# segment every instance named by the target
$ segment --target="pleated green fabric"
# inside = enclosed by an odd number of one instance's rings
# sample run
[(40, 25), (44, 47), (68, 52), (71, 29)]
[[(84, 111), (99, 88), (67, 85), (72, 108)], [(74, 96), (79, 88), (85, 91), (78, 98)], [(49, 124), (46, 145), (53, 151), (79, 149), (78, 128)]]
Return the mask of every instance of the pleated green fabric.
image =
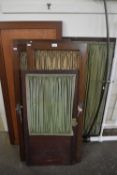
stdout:
[(72, 135), (72, 115), (73, 103), (75, 87), (76, 75), (74, 74), (27, 74), (26, 77), (26, 90), (27, 106), (27, 110), (28, 122), (30, 136), (31, 135)]
[[(78, 69), (79, 67), (80, 52), (78, 51), (72, 51), (56, 50), (53, 51), (49, 50), (36, 50), (34, 51), (34, 55), (35, 69), (38, 70), (61, 70), (65, 69), (67, 70), (74, 69)], [(25, 52), (20, 52), (20, 64), (21, 70), (26, 70), (27, 68), (27, 53)]]
[(50, 50), (36, 50), (34, 55), (35, 55), (34, 57), (35, 61), (36, 69), (43, 70), (53, 70), (53, 69), (57, 70), (61, 70), (66, 69), (66, 70), (73, 69), (77, 69), (79, 68), (79, 64), (80, 52), (78, 51), (73, 51), (57, 50), (52, 51)]
[[(91, 43), (89, 44), (88, 45), (88, 58), (87, 62), (86, 79), (86, 91), (84, 115), (84, 135), (85, 137), (88, 133), (93, 122), (95, 117), (97, 118), (90, 132), (90, 135), (99, 135), (101, 127), (102, 119), (103, 117), (106, 100), (107, 95), (108, 91), (108, 86), (105, 86), (104, 88), (104, 82), (108, 77), (109, 79), (110, 73), (112, 60), (114, 48), (114, 44), (111, 44), (110, 47), (110, 57), (107, 63), (107, 48), (106, 43)], [(101, 97), (103, 93), (103, 98), (101, 98)], [(98, 107), (99, 109), (98, 113), (97, 114)]]

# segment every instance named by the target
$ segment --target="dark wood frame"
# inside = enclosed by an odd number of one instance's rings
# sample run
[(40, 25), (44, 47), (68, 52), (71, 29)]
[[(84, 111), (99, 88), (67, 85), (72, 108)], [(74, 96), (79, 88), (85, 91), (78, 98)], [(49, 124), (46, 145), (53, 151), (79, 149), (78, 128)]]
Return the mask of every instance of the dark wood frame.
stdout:
[[(61, 39), (62, 35), (62, 22), (58, 21), (53, 21), (35, 22), (30, 22), (24, 21), (26, 22), (0, 22), (0, 54), (1, 52), (0, 59), (0, 72), (2, 88), (4, 101), (5, 105), (6, 115), (7, 119), (8, 127), (10, 142), (12, 144), (18, 144), (19, 142), (17, 127), (18, 126), (13, 126), (18, 124), (16, 122), (16, 118), (14, 122), (13, 123), (13, 119), (16, 115), (15, 112), (16, 113), (15, 109), (13, 109), (11, 111), (12, 105), (9, 88), (8, 80), (8, 76), (10, 76), (12, 77), (13, 72), (13, 68), (12, 70), (13, 65), (11, 64), (13, 63), (9, 64), (9, 70), (6, 68), (5, 61), (5, 52), (9, 54), (8, 58), (6, 59), (11, 60), (12, 60), (12, 51), (9, 49), (12, 49), (11, 46), (14, 39), (21, 39), (21, 36), (17, 34), (17, 38), (15, 33), (15, 37), (11, 36), (11, 37), (4, 37), (4, 32), (10, 32), (15, 29), (16, 31), (16, 28), (19, 32), (26, 29), (27, 29), (28, 32), (28, 29), (52, 29), (56, 31), (56, 36), (53, 38), (49, 38), (52, 39)], [(12, 86), (11, 90), (13, 91), (14, 87), (14, 85), (11, 77)], [(13, 108), (15, 103), (13, 98), (13, 100)], [(8, 75), (8, 71), (11, 71), (10, 74)], [(30, 37), (30, 33), (28, 37), (29, 39)], [(14, 92), (10, 93), (13, 95)], [(41, 39), (39, 38), (38, 38), (36, 39)], [(10, 67), (11, 65), (12, 65), (12, 67)], [(10, 36), (10, 34), (8, 35)], [(32, 37), (31, 39), (33, 39)], [(45, 37), (44, 39), (46, 39)], [(12, 111), (14, 110), (14, 112)], [(15, 116), (12, 116), (13, 115)]]

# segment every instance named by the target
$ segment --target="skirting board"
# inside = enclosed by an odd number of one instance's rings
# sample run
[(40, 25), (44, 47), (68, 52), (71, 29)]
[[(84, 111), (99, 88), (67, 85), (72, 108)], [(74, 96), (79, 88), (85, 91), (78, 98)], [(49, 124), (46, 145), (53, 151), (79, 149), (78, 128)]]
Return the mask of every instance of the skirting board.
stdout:
[(93, 142), (97, 142), (110, 141), (117, 141), (117, 136), (101, 136), (97, 137), (90, 137), (90, 141)]

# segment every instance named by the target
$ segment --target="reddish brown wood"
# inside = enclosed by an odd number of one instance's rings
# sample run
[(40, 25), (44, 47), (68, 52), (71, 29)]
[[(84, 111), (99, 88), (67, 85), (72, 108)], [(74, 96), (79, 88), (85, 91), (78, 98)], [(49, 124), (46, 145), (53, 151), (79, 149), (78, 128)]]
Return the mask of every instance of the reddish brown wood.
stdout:
[(11, 113), (10, 102), (8, 90), (8, 85), (6, 80), (7, 80), (6, 72), (5, 67), (4, 58), (2, 45), (1, 34), (0, 32), (0, 77), (2, 88), (4, 102), (6, 111), (7, 121), (9, 133), (10, 143), (13, 144), (14, 142), (14, 137), (15, 139), (14, 133), (12, 127), (13, 129), (13, 124), (10, 118), (11, 118)]
[(30, 163), (32, 164), (41, 165), (58, 164), (71, 164), (72, 162), (70, 155), (71, 155), (71, 139), (70, 137), (60, 136), (42, 136), (36, 137), (38, 136), (31, 136), (29, 139), (30, 148), (31, 152), (30, 157)]
[(31, 29), (38, 28), (53, 28), (55, 27), (56, 29), (56, 25), (60, 25), (61, 23), (61, 21), (56, 21), (58, 22), (54, 21), (36, 21), (38, 22), (30, 21), (16, 21), (12, 22), (0, 22), (0, 28), (3, 29), (12, 29), (14, 28), (19, 29), (23, 29), (27, 28)]
[[(14, 77), (13, 70), (14, 68), (12, 56), (13, 56), (12, 49), (13, 45), (13, 40), (18, 39), (39, 39), (43, 40), (52, 39), (61, 39), (61, 22), (2, 22), (0, 23), (1, 35), (1, 39), (3, 50), (4, 65), (1, 66), (5, 68), (6, 76), (3, 70), (4, 81), (8, 82), (7, 83), (7, 95), (9, 99), (9, 102), (6, 96), (4, 91), (3, 90), (4, 96), (4, 100), (7, 101), (7, 106), (5, 105), (6, 110), (8, 110), (8, 112), (5, 113), (7, 113), (9, 112), (9, 115), (7, 115), (8, 120), (7, 118), (8, 123), (10, 122), (12, 125), (13, 126), (9, 127), (9, 134), (12, 133), (13, 133), (14, 137), (10, 136), (10, 138), (12, 137), (11, 143), (17, 144), (19, 143), (18, 128), (16, 116), (16, 105), (15, 96), (14, 91), (15, 93), (14, 82)], [(5, 89), (4, 83), (2, 83), (4, 87)], [(9, 110), (8, 109), (8, 105), (9, 107), (10, 110)], [(10, 124), (7, 125), (11, 126), (10, 125)]]
[[(26, 21), (22, 22), (18, 22), (14, 21), (16, 22), (0, 22), (0, 29), (3, 30), (19, 29), (55, 29), (56, 31), (56, 37), (53, 39), (61, 39), (62, 35), (62, 22), (60, 21), (43, 21), (45, 22), (41, 21), (42, 22), (38, 21), (40, 22), (29, 21), (31, 22)], [(35, 39), (40, 39), (38, 38), (37, 38)]]

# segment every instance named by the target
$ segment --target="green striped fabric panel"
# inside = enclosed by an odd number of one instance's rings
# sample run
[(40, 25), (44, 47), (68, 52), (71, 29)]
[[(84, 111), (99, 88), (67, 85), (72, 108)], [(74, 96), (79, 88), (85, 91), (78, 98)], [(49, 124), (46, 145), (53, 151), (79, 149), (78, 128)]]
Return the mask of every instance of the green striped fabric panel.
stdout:
[(34, 55), (35, 55), (34, 57), (36, 65), (36, 69), (45, 70), (59, 69), (63, 70), (64, 69), (78, 69), (79, 67), (79, 61), (80, 55), (79, 51), (62, 51), (64, 50), (57, 51), (59, 50), (55, 51), (40, 50), (36, 50)]
[[(41, 50), (35, 50), (34, 55), (35, 69), (40, 70), (50, 70), (54, 69), (58, 70), (63, 69), (69, 70), (70, 69), (78, 69), (79, 67), (80, 52), (78, 51), (66, 51), (62, 50), (58, 51), (54, 50), (55, 51)], [(27, 53), (25, 52), (20, 52), (20, 64), (21, 70), (23, 70), (27, 69)]]
[(72, 115), (73, 103), (75, 88), (76, 75), (74, 74), (27, 74), (26, 77), (26, 90), (27, 106), (27, 110), (28, 122), (30, 136), (31, 135), (72, 135)]

